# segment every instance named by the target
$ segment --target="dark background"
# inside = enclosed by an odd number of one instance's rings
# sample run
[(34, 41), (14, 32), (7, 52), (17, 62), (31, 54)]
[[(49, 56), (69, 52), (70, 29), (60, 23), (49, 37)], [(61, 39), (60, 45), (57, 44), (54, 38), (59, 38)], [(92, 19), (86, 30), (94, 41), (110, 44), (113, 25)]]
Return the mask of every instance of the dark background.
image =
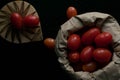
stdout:
[[(0, 52), (1, 66), (1, 72), (5, 77), (3, 78), (16, 79), (34, 79), (47, 80), (45, 79), (54, 80), (70, 80), (69, 78), (64, 72), (57, 61), (57, 57), (54, 51), (48, 49), (44, 46), (43, 41), (29, 43), (23, 44), (13, 44), (4, 40), (4, 39), (0, 37)], [(83, 14), (81, 13), (96, 11), (100, 12), (107, 13), (115, 17), (119, 24), (120, 20), (120, 11), (119, 2), (118, 2), (115, 0), (25, 0), (27, 1), (33, 5), (36, 9), (40, 17), (41, 27), (42, 25), (43, 38), (51, 37), (55, 39), (57, 35), (57, 33), (60, 27), (64, 22), (68, 20), (66, 16), (66, 10), (69, 6), (73, 6), (77, 8), (78, 14)], [(0, 0), (0, 8), (1, 8), (6, 4), (13, 0)]]

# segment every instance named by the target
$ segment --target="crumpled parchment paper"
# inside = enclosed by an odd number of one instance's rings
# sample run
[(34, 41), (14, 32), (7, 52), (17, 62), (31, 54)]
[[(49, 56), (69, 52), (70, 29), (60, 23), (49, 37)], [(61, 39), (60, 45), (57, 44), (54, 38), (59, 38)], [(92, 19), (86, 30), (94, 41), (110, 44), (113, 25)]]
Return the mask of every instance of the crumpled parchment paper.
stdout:
[[(70, 76), (72, 80), (120, 80), (120, 27), (116, 19), (112, 16), (110, 14), (98, 12), (86, 12), (88, 13), (81, 14), (74, 17), (73, 17), (60, 26), (60, 28), (58, 32), (57, 36), (55, 40), (56, 44), (55, 45), (55, 51), (58, 57), (58, 61), (65, 72)], [(111, 33), (113, 37), (113, 46), (114, 50), (112, 60), (110, 63), (103, 68), (93, 72), (92, 73), (80, 71), (76, 72), (73, 70), (72, 66), (69, 65), (69, 62), (67, 58), (67, 38), (70, 34), (75, 32), (81, 29), (83, 27), (88, 25), (91, 26), (97, 26), (101, 27), (102, 31), (106, 31)]]

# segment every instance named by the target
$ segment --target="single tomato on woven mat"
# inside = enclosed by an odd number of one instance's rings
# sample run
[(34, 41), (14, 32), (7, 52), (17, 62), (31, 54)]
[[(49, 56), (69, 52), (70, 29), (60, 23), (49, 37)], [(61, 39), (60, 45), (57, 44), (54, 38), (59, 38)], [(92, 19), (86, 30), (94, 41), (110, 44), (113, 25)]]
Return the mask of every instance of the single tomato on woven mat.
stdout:
[(22, 16), (18, 13), (15, 12), (11, 14), (10, 19), (12, 26), (17, 29), (21, 29), (23, 25), (23, 20)]
[(38, 27), (38, 25), (40, 21), (39, 22), (39, 17), (38, 17), (34, 15), (28, 15), (26, 16), (25, 16), (23, 20), (24, 24), (25, 27), (34, 28)]

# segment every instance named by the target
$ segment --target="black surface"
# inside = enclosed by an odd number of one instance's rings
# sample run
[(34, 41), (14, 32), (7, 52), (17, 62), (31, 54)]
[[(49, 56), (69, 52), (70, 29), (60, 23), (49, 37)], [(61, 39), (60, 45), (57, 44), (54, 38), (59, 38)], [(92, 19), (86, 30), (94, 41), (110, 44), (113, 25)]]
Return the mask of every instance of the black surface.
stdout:
[[(2, 74), (8, 77), (4, 77), (4, 78), (15, 79), (30, 79), (37, 80), (35, 79), (46, 80), (46, 79), (53, 80), (70, 80), (66, 74), (64, 73), (60, 67), (59, 63), (57, 61), (57, 57), (54, 51), (49, 50), (43, 45), (43, 41), (30, 43), (26, 44), (22, 44), (18, 45), (10, 43), (1, 38), (0, 39), (0, 50), (1, 50), (0, 54), (1, 60)], [(120, 10), (117, 0), (115, 3), (114, 0), (25, 0), (27, 1), (33, 5), (36, 9), (37, 10), (40, 17), (41, 24), (42, 28), (43, 34), (44, 39), (48, 37), (50, 37), (55, 38), (60, 27), (60, 25), (67, 21), (66, 13), (66, 9), (70, 6), (74, 6), (78, 10), (78, 14), (81, 14), (87, 12), (95, 11), (102, 12), (110, 14), (116, 18), (119, 23), (120, 21), (120, 14), (119, 10)], [(7, 3), (11, 1), (12, 0), (0, 0), (0, 8), (6, 4)]]

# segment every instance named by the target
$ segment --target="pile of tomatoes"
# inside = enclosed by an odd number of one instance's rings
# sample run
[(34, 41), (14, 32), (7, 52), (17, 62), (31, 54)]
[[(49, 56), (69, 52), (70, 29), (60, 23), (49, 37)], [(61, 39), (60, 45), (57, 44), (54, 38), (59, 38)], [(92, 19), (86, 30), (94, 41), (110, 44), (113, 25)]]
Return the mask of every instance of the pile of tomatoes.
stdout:
[(77, 32), (70, 35), (69, 36), (67, 40), (67, 44), (68, 58), (69, 61), (71, 66), (72, 66), (75, 71), (83, 71), (92, 72), (97, 70), (105, 66), (111, 61), (112, 57), (112, 37), (111, 33), (107, 32), (102, 32), (100, 28), (98, 27), (89, 27), (87, 26)]
[[(112, 36), (109, 32), (105, 32), (101, 31), (102, 30), (98, 27), (85, 26), (85, 27), (77, 32), (74, 33), (68, 36), (67, 43), (67, 55), (68, 55), (67, 57), (69, 61), (71, 66), (72, 66), (75, 71), (83, 71), (92, 72), (104, 67), (105, 66), (111, 61), (112, 57), (112, 51), (113, 53), (112, 46)], [(66, 14), (69, 20), (72, 17), (77, 15), (77, 11), (75, 7), (71, 6), (67, 8), (66, 13)], [(44, 41), (45, 46), (48, 48), (53, 50), (55, 46), (55, 40), (52, 38), (46, 38)]]

